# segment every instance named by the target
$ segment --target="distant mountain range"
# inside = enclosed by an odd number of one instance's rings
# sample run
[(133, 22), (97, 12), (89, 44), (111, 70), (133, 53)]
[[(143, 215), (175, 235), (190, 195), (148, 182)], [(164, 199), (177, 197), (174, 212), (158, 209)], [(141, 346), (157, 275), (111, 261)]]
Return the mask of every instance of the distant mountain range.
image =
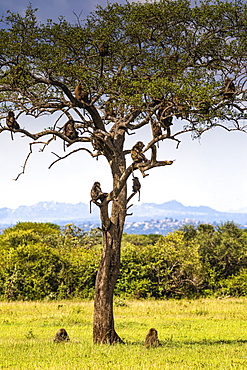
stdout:
[(167, 217), (172, 218), (179, 220), (190, 219), (197, 221), (211, 223), (219, 223), (228, 221), (232, 221), (238, 224), (243, 225), (247, 225), (247, 213), (229, 212), (222, 212), (218, 211), (206, 206), (185, 206), (175, 200), (173, 200), (162, 204), (148, 203), (144, 203), (140, 206), (136, 205), (132, 208), (134, 215), (135, 219), (147, 219), (147, 214), (149, 219), (163, 219)]
[[(224, 212), (220, 212), (206, 206), (193, 207), (191, 206), (185, 206), (175, 200), (173, 200), (162, 204), (146, 203), (135, 205), (131, 208), (132, 216), (127, 216), (126, 223), (125, 232), (130, 233), (143, 234), (158, 233), (165, 234), (170, 231), (177, 228), (186, 223), (209, 223), (214, 224), (229, 221), (233, 221), (242, 227), (247, 228), (247, 213)], [(19, 222), (29, 221), (36, 222), (51, 222), (60, 225), (64, 225), (68, 223), (73, 223), (81, 226), (86, 230), (92, 227), (99, 226), (99, 215), (97, 207), (93, 206), (92, 213), (89, 212), (89, 205), (82, 203), (75, 204), (52, 202), (41, 202), (30, 206), (21, 206), (16, 209), (4, 208), (0, 208), (0, 227), (4, 228)]]

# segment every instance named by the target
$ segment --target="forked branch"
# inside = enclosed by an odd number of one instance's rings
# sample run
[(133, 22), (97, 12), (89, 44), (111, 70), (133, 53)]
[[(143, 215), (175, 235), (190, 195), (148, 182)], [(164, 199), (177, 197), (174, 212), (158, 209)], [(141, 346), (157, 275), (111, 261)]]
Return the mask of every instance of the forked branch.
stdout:
[(26, 158), (22, 167), (23, 168), (22, 172), (20, 172), (14, 180), (15, 181), (17, 181), (20, 176), (25, 173), (26, 166), (30, 156), (31, 156), (32, 152), (33, 152), (32, 150), (32, 146), (35, 144), (43, 144), (44, 146), (42, 150), (40, 151), (43, 151), (45, 147), (46, 146), (47, 146), (52, 139), (51, 138), (49, 142), (34, 142), (29, 144), (30, 149), (28, 154)]
[(78, 148), (63, 156), (59, 156), (59, 155), (53, 152), (50, 152), (53, 154), (58, 157), (58, 159), (51, 163), (51, 165), (47, 168), (49, 169), (56, 163), (61, 160), (62, 160), (75, 153), (81, 151), (87, 151), (93, 158), (94, 156), (93, 154), (89, 149), (85, 148)]

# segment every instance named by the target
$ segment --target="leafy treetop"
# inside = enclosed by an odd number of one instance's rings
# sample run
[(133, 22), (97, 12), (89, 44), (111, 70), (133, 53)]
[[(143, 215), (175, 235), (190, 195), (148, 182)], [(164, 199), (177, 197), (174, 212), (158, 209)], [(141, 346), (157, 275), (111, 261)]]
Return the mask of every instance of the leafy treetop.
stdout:
[[(145, 151), (156, 142), (167, 138), (179, 141), (177, 137), (184, 132), (191, 131), (194, 136), (200, 136), (204, 131), (216, 126), (221, 126), (229, 130), (245, 130), (246, 108), (246, 51), (247, 5), (240, 1), (230, 2), (220, 1), (210, 2), (206, 1), (192, 8), (187, 0), (163, 0), (159, 2), (129, 3), (122, 5), (113, 3), (104, 8), (97, 6), (96, 11), (83, 21), (78, 18), (77, 23), (72, 25), (62, 18), (56, 23), (50, 20), (43, 24), (38, 23), (35, 14), (36, 10), (29, 6), (24, 17), (10, 12), (6, 18), (2, 20), (3, 27), (0, 31), (0, 109), (2, 119), (11, 110), (37, 118), (45, 114), (51, 114), (54, 118), (53, 126), (34, 134), (22, 129), (18, 130), (36, 141), (47, 134), (60, 137), (70, 145), (74, 142), (93, 143), (97, 138), (106, 143), (104, 150), (90, 155), (104, 154), (110, 162), (114, 149), (101, 135), (99, 139), (99, 130), (110, 133), (112, 139), (125, 131), (131, 132), (156, 121), (160, 122), (160, 107), (164, 118), (175, 117), (183, 120), (183, 127), (169, 136), (165, 133), (147, 143)], [(69, 139), (58, 126), (58, 122), (64, 118), (75, 119), (80, 135), (74, 140)], [(75, 86), (80, 82), (88, 97), (87, 101), (79, 101), (74, 95)], [(230, 82), (234, 82), (234, 91), (227, 91)], [(60, 116), (54, 116), (54, 112), (60, 112)], [(1, 131), (9, 129), (2, 126)]]

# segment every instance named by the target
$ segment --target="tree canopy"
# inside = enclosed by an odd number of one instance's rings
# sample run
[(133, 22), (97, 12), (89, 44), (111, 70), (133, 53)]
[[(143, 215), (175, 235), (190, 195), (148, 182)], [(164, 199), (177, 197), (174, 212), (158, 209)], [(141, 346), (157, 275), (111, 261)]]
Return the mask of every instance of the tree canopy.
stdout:
[[(192, 8), (187, 0), (144, 3), (110, 4), (105, 8), (100, 7), (84, 21), (78, 20), (77, 24), (71, 25), (62, 17), (58, 23), (48, 20), (46, 24), (38, 23), (35, 16), (35, 9), (28, 7), (24, 17), (11, 13), (2, 21), (3, 27), (0, 34), (1, 65), (0, 88), (1, 114), (3, 119), (10, 109), (18, 112), (18, 115), (25, 114), (37, 117), (59, 111), (62, 116), (56, 117), (50, 128), (34, 134), (24, 130), (25, 134), (36, 140), (50, 134), (60, 137), (71, 145), (73, 141), (67, 138), (59, 128), (63, 117), (76, 119), (82, 134), (74, 140), (85, 143), (95, 141), (95, 129), (106, 131), (122, 128), (131, 132), (153, 121), (160, 121), (170, 117), (174, 116), (183, 120), (184, 125), (171, 135), (171, 139), (176, 139), (182, 131), (192, 131), (197, 137), (205, 130), (219, 125), (229, 129), (245, 129), (246, 69), (246, 5), (240, 1), (232, 2), (217, 1), (212, 3), (205, 2)], [(80, 81), (88, 96), (88, 102), (82, 102), (74, 97), (74, 88)], [(226, 85), (230, 80), (236, 88), (232, 92)], [(160, 138), (164, 139), (167, 135), (163, 132)], [(108, 146), (108, 151), (114, 149)], [(148, 142), (146, 148), (151, 147)]]

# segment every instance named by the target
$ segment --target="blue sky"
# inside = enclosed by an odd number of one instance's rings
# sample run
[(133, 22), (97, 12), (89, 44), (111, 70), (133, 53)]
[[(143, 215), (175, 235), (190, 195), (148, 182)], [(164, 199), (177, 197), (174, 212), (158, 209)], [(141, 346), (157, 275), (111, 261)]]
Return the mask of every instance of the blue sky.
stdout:
[[(191, 139), (189, 135), (183, 137), (179, 149), (175, 149), (175, 143), (167, 140), (160, 144), (158, 159), (176, 159), (173, 165), (149, 171), (150, 175), (142, 180), (141, 201), (148, 202), (161, 203), (175, 199), (186, 205), (196, 206), (203, 205), (209, 206), (220, 211), (247, 209), (247, 168), (246, 164), (247, 154), (247, 136), (243, 133), (234, 132), (230, 133), (221, 129), (216, 129), (210, 132), (206, 132), (200, 141)], [(53, 201), (73, 203), (83, 202), (88, 203), (90, 199), (90, 190), (94, 181), (101, 181), (103, 191), (111, 191), (111, 177), (107, 165), (102, 157), (97, 161), (84, 153), (79, 153), (75, 156), (59, 162), (49, 170), (47, 166), (56, 158), (48, 151), (40, 153), (36, 147), (25, 172), (17, 181), (12, 181), (22, 169), (23, 163), (29, 150), (28, 140), (17, 134), (12, 142), (9, 133), (5, 132), (0, 136), (0, 208), (4, 207), (15, 208), (21, 205), (30, 205), (42, 201)], [(104, 6), (107, 2), (103, 0), (94, 1), (56, 0), (33, 0), (31, 6), (39, 8), (37, 14), (39, 21), (44, 21), (48, 18), (55, 20), (62, 14), (70, 23), (75, 21), (75, 13), (86, 17), (87, 13), (93, 10), (96, 2)], [(23, 14), (30, 1), (21, 0), (0, 0), (0, 14), (5, 13), (7, 9)], [(151, 135), (147, 127), (138, 138), (144, 141)], [(128, 136), (129, 143), (126, 144), (126, 148), (130, 148), (138, 140)], [(56, 142), (53, 151), (62, 151), (62, 143)], [(28, 126), (28, 122), (20, 122), (21, 126)], [(133, 185), (130, 179), (129, 186)], [(132, 201), (137, 203), (137, 198)]]
[[(77, 0), (79, 1), (71, 0), (34, 0), (30, 1), (26, 0), (0, 0), (0, 14), (2, 14), (9, 10), (23, 14), (27, 6), (31, 3), (33, 8), (38, 8), (39, 10), (37, 14), (39, 20), (44, 21), (47, 19), (51, 19), (56, 20), (60, 15), (64, 16), (68, 21), (73, 22), (76, 20), (75, 14), (82, 14), (82, 18), (95, 9), (95, 5), (98, 4), (105, 6), (108, 2), (105, 0)], [(124, 1), (118, 1), (118, 3), (124, 3)]]

